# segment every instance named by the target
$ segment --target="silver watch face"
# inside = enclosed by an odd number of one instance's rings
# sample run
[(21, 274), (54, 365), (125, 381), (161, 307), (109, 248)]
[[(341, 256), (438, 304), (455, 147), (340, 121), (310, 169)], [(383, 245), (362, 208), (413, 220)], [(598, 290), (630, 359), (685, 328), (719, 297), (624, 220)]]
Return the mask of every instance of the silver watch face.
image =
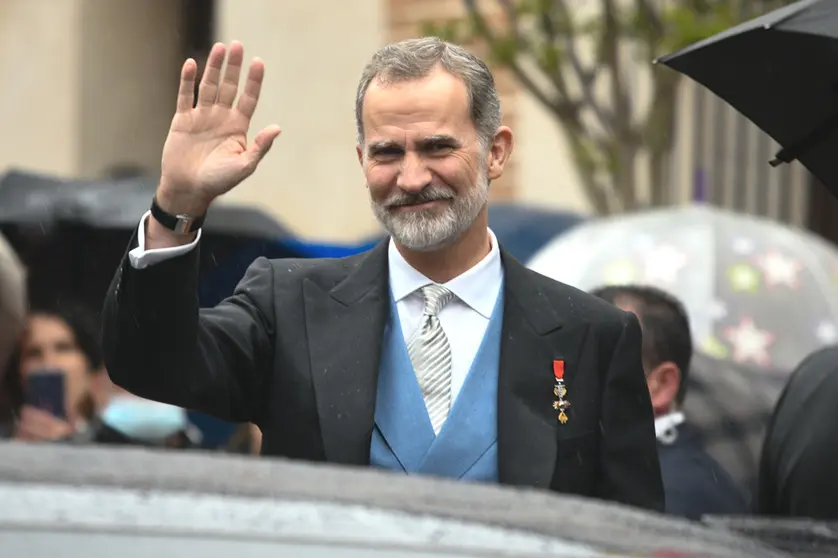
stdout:
[(180, 234), (188, 234), (193, 232), (197, 227), (194, 226), (196, 219), (188, 215), (180, 214), (176, 215), (177, 223), (173, 231)]

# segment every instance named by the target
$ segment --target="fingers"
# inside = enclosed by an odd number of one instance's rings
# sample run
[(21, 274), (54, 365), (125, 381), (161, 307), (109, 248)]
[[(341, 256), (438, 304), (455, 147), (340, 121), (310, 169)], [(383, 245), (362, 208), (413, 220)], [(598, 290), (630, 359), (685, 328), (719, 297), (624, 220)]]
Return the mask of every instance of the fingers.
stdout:
[(237, 93), (243, 61), (243, 45), (239, 42), (234, 40), (231, 44), (227, 59), (227, 63), (223, 78), (219, 88), (217, 103), (227, 108), (231, 108)]
[[(231, 108), (237, 96), (243, 61), (244, 52), (242, 44), (237, 41), (232, 41), (228, 56), (226, 46), (218, 42), (211, 49), (199, 88), (198, 107), (210, 107), (216, 103), (226, 108)], [(258, 102), (264, 77), (264, 63), (255, 57), (249, 68), (243, 91), (235, 108), (249, 120), (253, 117)], [(178, 112), (194, 106), (193, 92), (197, 71), (195, 62), (190, 59), (184, 64), (178, 98)], [(226, 69), (222, 72), (226, 55), (227, 61)]]
[(251, 119), (256, 109), (264, 77), (264, 64), (259, 58), (254, 58), (249, 68), (243, 92), (240, 97), (236, 107), (246, 118)]
[(226, 46), (218, 42), (212, 48), (208, 57), (207, 64), (199, 87), (198, 100), (198, 105), (202, 107), (208, 107), (215, 104), (218, 94), (220, 78), (226, 51)]
[(197, 75), (197, 63), (191, 58), (186, 60), (182, 68), (179, 88), (177, 102), (177, 112), (182, 112), (191, 110), (194, 105), (194, 94), (195, 82)]
[(21, 410), (21, 415), (18, 427), (18, 432), (21, 438), (28, 440), (52, 440), (64, 437), (72, 433), (72, 429), (69, 424), (39, 409), (28, 406), (24, 406)]
[(276, 125), (272, 125), (265, 128), (258, 133), (249, 147), (247, 151), (247, 155), (250, 160), (250, 164), (254, 169), (256, 164), (266, 155), (272, 146), (276, 138), (280, 135), (281, 131), (280, 127)]

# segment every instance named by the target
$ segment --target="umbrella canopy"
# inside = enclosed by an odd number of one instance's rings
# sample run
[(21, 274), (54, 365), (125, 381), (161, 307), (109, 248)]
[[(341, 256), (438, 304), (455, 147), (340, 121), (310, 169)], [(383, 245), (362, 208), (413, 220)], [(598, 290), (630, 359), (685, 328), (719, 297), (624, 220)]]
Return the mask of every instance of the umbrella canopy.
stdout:
[(584, 290), (606, 285), (635, 283), (656, 286), (679, 298), (688, 310), (696, 348), (709, 356), (759, 368), (791, 371), (808, 353), (838, 340), (838, 250), (812, 234), (765, 219), (735, 213), (702, 205), (694, 205), (624, 215), (582, 224), (544, 247), (529, 263), (531, 269)]
[(838, 166), (833, 162), (838, 148), (838, 99), (835, 88), (838, 84), (838, 3), (833, 0), (803, 0), (727, 30), (657, 61), (694, 79), (723, 99), (775, 139), (783, 148), (772, 165), (798, 160), (838, 196)]
[[(155, 181), (146, 178), (94, 181), (64, 180), (54, 177), (16, 171), (12, 171), (0, 178), (0, 224), (34, 225), (48, 227), (55, 223), (71, 223), (98, 228), (121, 229), (132, 229), (137, 226), (140, 217), (148, 210), (157, 185)], [(291, 236), (288, 230), (267, 214), (255, 208), (220, 203), (212, 206), (208, 213), (204, 228), (206, 232), (241, 237), (279, 239)]]
[(788, 372), (771, 370), (759, 370), (697, 354), (693, 359), (688, 380), (688, 389), (683, 411), (688, 422), (695, 426), (701, 433), (706, 449), (732, 477), (746, 493), (752, 493), (756, 485), (760, 457), (767, 427), (775, 405), (789, 376)]

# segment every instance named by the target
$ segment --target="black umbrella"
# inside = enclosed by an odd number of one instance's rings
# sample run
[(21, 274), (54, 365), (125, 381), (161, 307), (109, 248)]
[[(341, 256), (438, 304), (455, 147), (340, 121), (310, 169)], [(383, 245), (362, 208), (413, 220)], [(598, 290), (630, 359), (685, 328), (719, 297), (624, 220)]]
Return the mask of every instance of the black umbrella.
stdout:
[[(101, 308), (102, 300), (140, 218), (148, 209), (156, 186), (155, 181), (141, 178), (95, 181), (64, 180), (49, 176), (13, 171), (0, 177), (0, 229), (17, 252), (28, 270), (28, 290), (33, 304), (46, 304), (70, 298), (93, 308)], [(300, 257), (299, 251), (284, 245), (290, 238), (288, 231), (270, 216), (258, 209), (218, 203), (211, 208), (206, 221), (200, 254), (201, 281), (200, 294), (202, 304), (209, 305), (230, 294), (243, 273), (244, 267), (257, 257)], [(238, 270), (228, 278), (230, 267)], [(243, 258), (250, 258), (244, 265), (239, 261)]]
[[(133, 229), (149, 207), (156, 187), (156, 180), (142, 177), (100, 181), (64, 180), (54, 177), (11, 170), (0, 179), (0, 225), (35, 225), (46, 228), (58, 223), (66, 223), (106, 229)], [(277, 240), (290, 237), (289, 231), (270, 216), (259, 209), (219, 203), (213, 206), (208, 213), (204, 229), (207, 233), (241, 237), (251, 237)]]
[(732, 28), (656, 61), (690, 77), (705, 86), (726, 101), (776, 140), (783, 148), (771, 162), (772, 166), (798, 160), (838, 196), (838, 166), (834, 160), (838, 151), (838, 3), (834, 0), (803, 0)]

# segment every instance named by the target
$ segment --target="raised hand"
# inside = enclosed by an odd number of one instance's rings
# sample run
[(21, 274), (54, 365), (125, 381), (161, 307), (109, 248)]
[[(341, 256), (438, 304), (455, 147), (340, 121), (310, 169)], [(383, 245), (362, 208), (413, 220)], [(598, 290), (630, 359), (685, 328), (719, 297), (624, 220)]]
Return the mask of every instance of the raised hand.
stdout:
[(193, 102), (197, 65), (191, 58), (185, 62), (182, 69), (176, 111), (163, 149), (161, 180), (157, 195), (159, 204), (169, 212), (186, 213), (196, 216), (204, 213), (213, 200), (231, 189), (252, 174), (280, 132), (280, 128), (274, 124), (260, 131), (248, 146), (247, 133), (259, 98), (264, 75), (264, 62), (255, 58), (250, 65), (242, 94), (238, 95), (238, 85), (243, 63), (244, 52), (241, 43), (235, 41), (230, 45), (226, 69), (222, 72), (227, 51), (223, 44), (214, 45), (209, 55), (206, 69), (199, 87), (197, 103)]

